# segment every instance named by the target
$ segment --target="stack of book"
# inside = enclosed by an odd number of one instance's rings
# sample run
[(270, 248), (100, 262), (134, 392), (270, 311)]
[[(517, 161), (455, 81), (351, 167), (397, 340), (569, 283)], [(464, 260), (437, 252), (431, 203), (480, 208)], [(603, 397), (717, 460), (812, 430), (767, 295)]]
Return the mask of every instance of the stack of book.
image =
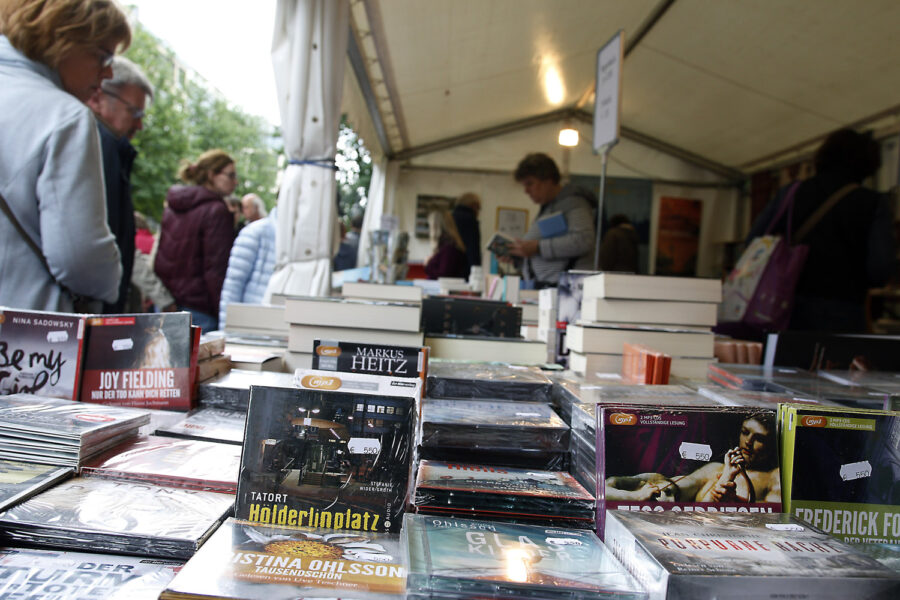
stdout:
[(246, 413), (250, 398), (250, 389), (251, 385), (293, 388), (293, 375), (289, 373), (261, 372), (234, 369), (222, 377), (200, 384), (197, 392), (199, 404), (204, 408), (215, 408)]
[(196, 382), (201, 383), (222, 376), (231, 370), (232, 366), (231, 357), (225, 353), (226, 341), (224, 337), (220, 337), (202, 336), (198, 348)]
[(160, 600), (225, 599), (354, 598), (377, 600), (404, 599), (406, 580), (399, 535), (366, 531), (335, 531), (325, 528), (304, 528), (271, 526), (228, 519), (179, 572), (160, 596)]
[(150, 421), (150, 415), (144, 410), (69, 401), (60, 399), (40, 397), (27, 394), (18, 394), (9, 396), (0, 396), (0, 458), (64, 466), (79, 467), (84, 461), (130, 437), (136, 436), (139, 428)]
[(705, 379), (708, 365), (714, 360), (714, 336), (710, 329), (716, 322), (717, 305), (721, 298), (721, 284), (719, 280), (607, 273), (585, 277), (583, 284), (580, 319), (567, 327), (567, 344), (570, 351), (570, 368), (581, 374), (600, 372), (622, 372), (623, 347), (625, 343), (644, 344), (672, 357), (671, 374), (687, 378)]
[(744, 514), (616, 512), (610, 514), (605, 531), (605, 542), (631, 573), (644, 584), (651, 600), (663, 600), (667, 598), (770, 598), (781, 597), (831, 599), (859, 598), (889, 600), (900, 595), (900, 579), (895, 572), (850, 546), (807, 524), (783, 514)]
[(357, 299), (396, 302), (422, 302), (423, 296), (423, 291), (421, 287), (412, 285), (396, 285), (360, 282), (344, 282), (341, 292), (342, 296), (346, 298)]
[(203, 407), (192, 412), (178, 422), (156, 428), (155, 435), (169, 437), (241, 445), (243, 441), (246, 418), (246, 411)]
[(257, 336), (278, 337), (286, 337), (288, 328), (285, 318), (285, 306), (279, 305), (270, 305), (239, 303), (229, 303), (226, 308), (226, 319), (223, 329), (229, 333)]
[(549, 470), (566, 469), (569, 428), (547, 403), (480, 399), (446, 399), (426, 398), (423, 402), (422, 433), (420, 456), (426, 459), (478, 464), (487, 463), (494, 465)]
[(667, 354), (656, 351), (646, 346), (635, 344), (625, 343), (622, 370), (622, 378), (626, 383), (645, 384), (656, 384), (663, 385), (668, 384), (670, 373), (672, 357)]
[(0, 540), (5, 544), (22, 544), (66, 548), (105, 553), (120, 553), (181, 559), (188, 559), (215, 529), (233, 505), (234, 495), (159, 486), (153, 484), (88, 477), (75, 477), (0, 513)]
[(241, 448), (234, 445), (194, 440), (183, 440), (153, 436), (143, 436), (116, 447), (86, 463), (81, 470), (81, 475), (155, 484), (165, 486), (236, 494)]
[(285, 299), (285, 318), (289, 324), (288, 349), (284, 359), (289, 369), (311, 368), (314, 340), (338, 340), (342, 342), (357, 342), (369, 344), (390, 344), (402, 346), (423, 346), (423, 336), (421, 324), (422, 306), (421, 302), (404, 302), (347, 298), (296, 297), (291, 295)]
[(547, 362), (552, 363), (556, 362), (557, 342), (557, 323), (558, 301), (558, 292), (556, 288), (546, 288), (539, 290), (538, 311), (538, 328), (537, 332), (538, 340), (546, 342), (548, 347), (548, 353)]
[(629, 574), (593, 532), (573, 529), (547, 528), (531, 525), (407, 514), (404, 527), (404, 545), (409, 572), (407, 586), (410, 599), (440, 598), (450, 600), (469, 598), (526, 598), (545, 599), (614, 598), (624, 600), (645, 600), (647, 594), (636, 579)]
[(547, 471), (423, 460), (419, 466), (414, 504), (418, 513), (504, 520), (548, 526), (593, 529), (595, 524), (594, 496), (586, 491), (570, 474), (562, 471)]
[(456, 362), (437, 359), (430, 360), (426, 391), (428, 396), (434, 398), (491, 398), (513, 400), (521, 400), (550, 403), (551, 399), (552, 382), (538, 367), (513, 365), (499, 362)]

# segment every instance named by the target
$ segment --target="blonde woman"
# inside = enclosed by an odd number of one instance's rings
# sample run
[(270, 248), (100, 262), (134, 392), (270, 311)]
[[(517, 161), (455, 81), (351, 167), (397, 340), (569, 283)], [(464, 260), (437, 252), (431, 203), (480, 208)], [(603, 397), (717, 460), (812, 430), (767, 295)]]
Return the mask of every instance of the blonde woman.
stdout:
[(429, 234), (432, 252), (425, 265), (425, 273), (429, 279), (436, 279), (440, 277), (466, 277), (469, 269), (465, 248), (451, 214), (448, 210), (435, 210), (428, 214)]
[(176, 185), (169, 189), (161, 224), (160, 235), (155, 263), (155, 272), (174, 297), (179, 310), (191, 311), (193, 324), (200, 326), (204, 333), (218, 328), (218, 313), (221, 293), (234, 236), (234, 220), (225, 200), (237, 187), (237, 176), (233, 159), (221, 149), (205, 151), (195, 162), (184, 161), (178, 175), (188, 185)]
[(111, 62), (116, 51), (128, 46), (132, 35), (125, 15), (113, 0), (4, 0), (0, 4), (0, 190), (2, 214), (0, 218), (0, 305), (29, 309), (72, 312), (74, 294), (114, 303), (118, 295), (122, 268), (118, 248), (107, 224), (100, 143), (95, 117), (84, 103), (99, 88), (103, 79), (112, 77)]

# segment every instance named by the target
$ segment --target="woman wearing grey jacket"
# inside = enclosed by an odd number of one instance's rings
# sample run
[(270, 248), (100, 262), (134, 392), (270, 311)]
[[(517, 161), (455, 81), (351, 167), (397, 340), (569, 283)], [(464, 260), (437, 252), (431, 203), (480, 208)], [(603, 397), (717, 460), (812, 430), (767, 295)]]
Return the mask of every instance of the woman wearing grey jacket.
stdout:
[[(24, 232), (19, 232), (8, 215), (0, 215), (0, 306), (57, 311), (73, 311), (72, 298), (61, 286), (76, 294), (110, 302), (115, 301), (122, 269), (118, 249), (107, 224), (100, 144), (95, 119), (90, 109), (83, 104), (111, 73), (110, 62), (117, 49), (130, 43), (130, 30), (126, 17), (113, 0), (26, 0), (0, 3), (0, 130), (3, 142), (0, 146), (0, 193)], [(43, 258), (23, 238), (28, 235)]]

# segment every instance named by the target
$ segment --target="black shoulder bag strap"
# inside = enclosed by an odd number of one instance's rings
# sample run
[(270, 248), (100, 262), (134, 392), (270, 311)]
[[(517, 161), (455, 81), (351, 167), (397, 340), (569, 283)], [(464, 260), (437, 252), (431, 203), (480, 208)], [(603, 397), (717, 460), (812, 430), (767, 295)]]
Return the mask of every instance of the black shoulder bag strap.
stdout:
[(91, 312), (87, 310), (79, 310), (80, 307), (87, 307), (90, 300), (83, 296), (77, 295), (55, 278), (43, 253), (37, 245), (24, 229), (12, 211), (5, 198), (0, 193), (0, 207), (19, 234), (39, 259), (51, 277), (68, 297), (72, 300), (75, 312)]
[(860, 187), (858, 183), (849, 183), (835, 191), (802, 225), (794, 236), (794, 241), (799, 244), (800, 242), (837, 203), (851, 192)]

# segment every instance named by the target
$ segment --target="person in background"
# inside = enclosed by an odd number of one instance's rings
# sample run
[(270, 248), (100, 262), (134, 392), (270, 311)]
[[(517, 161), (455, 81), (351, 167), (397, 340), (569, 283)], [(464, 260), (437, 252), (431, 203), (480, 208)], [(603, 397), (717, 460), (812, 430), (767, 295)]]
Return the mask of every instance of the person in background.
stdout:
[(363, 223), (363, 213), (358, 213), (351, 218), (350, 225), (350, 230), (345, 232), (342, 237), (338, 251), (333, 260), (333, 271), (339, 271), (355, 268), (357, 264), (357, 259), (361, 230)]
[(635, 229), (625, 214), (617, 214), (611, 217), (608, 228), (601, 243), (600, 254), (600, 269), (604, 271), (613, 271), (638, 273), (638, 249), (639, 239)]
[(426, 275), (429, 279), (437, 279), (441, 277), (465, 277), (468, 273), (469, 268), (465, 253), (465, 247), (456, 228), (453, 218), (447, 209), (431, 211), (428, 216), (429, 236), (431, 242), (432, 252), (424, 267)]
[(469, 268), (482, 265), (480, 226), (478, 219), (481, 207), (481, 200), (475, 193), (467, 192), (458, 198), (452, 213), (453, 219), (464, 245)]
[(143, 126), (144, 107), (148, 97), (152, 99), (153, 93), (152, 86), (138, 66), (124, 57), (115, 57), (112, 65), (113, 77), (103, 81), (100, 88), (86, 102), (97, 118), (102, 150), (107, 207), (107, 218), (121, 255), (123, 271), (117, 301), (103, 304), (103, 313), (115, 314), (124, 312), (128, 293), (130, 288), (135, 254), (135, 227), (130, 178), (133, 164), (137, 153), (130, 141)]
[[(562, 186), (560, 172), (552, 158), (542, 153), (532, 153), (523, 158), (515, 169), (514, 177), (523, 187), (525, 192), (539, 208), (537, 217), (523, 238), (511, 244), (510, 255), (525, 258), (522, 269), (524, 278), (536, 288), (558, 286), (559, 273), (573, 269), (591, 269), (593, 265), (593, 252), (595, 240), (595, 230), (593, 208), (596, 204), (594, 197), (589, 191), (572, 184)], [(564, 221), (563, 231), (548, 237), (541, 233), (540, 220), (555, 215), (561, 215)]]
[[(895, 255), (891, 211), (888, 197), (859, 185), (877, 171), (881, 164), (880, 147), (870, 136), (843, 128), (828, 136), (814, 156), (815, 175), (799, 185), (794, 196), (791, 224), (793, 234), (831, 196), (849, 185), (849, 191), (832, 207), (800, 242), (809, 246), (809, 252), (795, 290), (795, 300), (789, 329), (860, 333), (866, 331), (865, 302), (868, 288), (881, 285), (888, 280), (895, 266)], [(755, 221), (747, 241), (764, 234), (769, 223), (774, 217), (790, 185), (780, 190)], [(782, 217), (774, 226), (772, 233), (784, 235), (788, 218)]]
[[(116, 51), (129, 45), (132, 34), (126, 16), (113, 0), (22, 0), (0, 2), (0, 130), (3, 134), (0, 149), (0, 203), (4, 213), (0, 218), (0, 305), (26, 309), (70, 312), (76, 309), (72, 293), (108, 302), (117, 301), (122, 270), (119, 252), (107, 222), (100, 142), (95, 117), (85, 103), (100, 87), (102, 80), (112, 76), (111, 64)], [(95, 302), (85, 310), (99, 310), (99, 302)]]
[(234, 238), (234, 219), (224, 200), (237, 187), (237, 176), (233, 159), (224, 151), (216, 149), (204, 152), (194, 163), (184, 161), (178, 175), (187, 185), (174, 185), (167, 194), (154, 268), (156, 273), (174, 297), (178, 308), (191, 312), (193, 323), (201, 327), (204, 333), (218, 328), (218, 314), (221, 292), (227, 268), (229, 255)]
[(224, 198), (224, 200), (229, 211), (233, 217), (233, 226), (235, 236), (244, 227), (245, 223), (243, 213), (242, 200), (233, 195), (229, 195)]
[(153, 267), (157, 237), (153, 234), (145, 217), (136, 211), (134, 215), (136, 229), (135, 244), (134, 266), (131, 279), (132, 288), (126, 306), (126, 313), (145, 312), (152, 308), (164, 312), (171, 312), (177, 309), (174, 298), (155, 273)]
[(274, 209), (269, 215), (246, 225), (239, 233), (231, 250), (226, 275), (222, 289), (219, 311), (220, 328), (225, 326), (227, 305), (233, 302), (257, 304), (262, 302), (276, 262), (275, 242), (276, 238), (275, 217), (278, 209)]
[(246, 225), (267, 216), (267, 211), (263, 200), (256, 194), (252, 193), (248, 193), (241, 198), (242, 213)]

